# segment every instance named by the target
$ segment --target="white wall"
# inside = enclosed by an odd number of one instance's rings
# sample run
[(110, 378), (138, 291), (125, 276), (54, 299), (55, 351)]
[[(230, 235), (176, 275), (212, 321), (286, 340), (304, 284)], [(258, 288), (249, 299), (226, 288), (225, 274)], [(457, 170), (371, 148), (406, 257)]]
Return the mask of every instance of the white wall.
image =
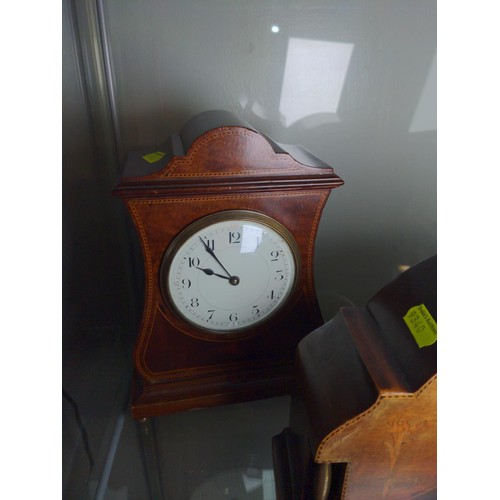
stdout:
[(352, 0), (348, 1), (308, 0), (103, 0), (122, 149), (126, 152), (137, 147), (161, 142), (193, 115), (209, 109), (225, 109), (235, 113), (278, 142), (303, 145), (333, 167), (345, 181), (344, 187), (334, 190), (325, 209), (316, 245), (316, 287), (325, 319), (333, 315), (339, 306), (364, 303), (379, 289), (396, 275), (400, 265), (412, 265), (436, 253), (436, 0)]

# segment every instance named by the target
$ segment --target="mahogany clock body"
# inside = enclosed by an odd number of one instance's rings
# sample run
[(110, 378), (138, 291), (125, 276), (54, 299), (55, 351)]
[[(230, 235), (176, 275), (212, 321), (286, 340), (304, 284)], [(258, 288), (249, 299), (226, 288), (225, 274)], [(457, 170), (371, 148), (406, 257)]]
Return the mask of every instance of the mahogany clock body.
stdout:
[[(133, 220), (142, 248), (145, 277), (143, 316), (134, 352), (134, 383), (131, 412), (135, 418), (143, 418), (189, 409), (266, 397), (288, 393), (293, 375), (292, 362), (296, 346), (305, 335), (322, 323), (313, 282), (313, 258), (315, 238), (322, 210), (332, 188), (342, 185), (343, 181), (329, 167), (301, 148), (296, 149), (293, 157), (281, 147), (226, 112), (206, 112), (192, 119), (178, 135), (172, 135), (165, 145), (129, 155), (125, 167), (124, 176), (114, 191), (124, 202)], [(159, 276), (162, 259), (175, 237), (194, 222), (212, 214), (236, 210), (252, 211), (270, 217), (286, 228), (293, 237), (299, 250), (301, 264), (298, 270), (298, 283), (285, 307), (268, 321), (246, 330), (220, 334), (199, 329), (176, 315), (161, 293)], [(162, 160), (150, 162), (156, 153)]]
[[(409, 499), (430, 500), (436, 498), (437, 470), (437, 342), (419, 345), (404, 319), (410, 309), (424, 305), (432, 318), (437, 319), (436, 279), (437, 273), (437, 257), (432, 257), (412, 267), (383, 288), (363, 307), (342, 308), (335, 317), (307, 336), (298, 344), (296, 362), (296, 390), (292, 397), (289, 427), (273, 439), (273, 455), (277, 500), (350, 500)], [(421, 330), (423, 321), (421, 317), (416, 324)]]

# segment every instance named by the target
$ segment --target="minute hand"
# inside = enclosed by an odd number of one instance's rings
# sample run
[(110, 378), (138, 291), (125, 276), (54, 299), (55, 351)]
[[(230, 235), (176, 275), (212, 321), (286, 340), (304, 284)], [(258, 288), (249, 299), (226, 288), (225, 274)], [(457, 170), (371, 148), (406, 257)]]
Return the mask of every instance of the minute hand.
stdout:
[(232, 276), (223, 265), (217, 257), (214, 252), (206, 242), (200, 237), (199, 238), (200, 240), (203, 244), (205, 249), (217, 262), (225, 272), (228, 276), (230, 278), (232, 278)]

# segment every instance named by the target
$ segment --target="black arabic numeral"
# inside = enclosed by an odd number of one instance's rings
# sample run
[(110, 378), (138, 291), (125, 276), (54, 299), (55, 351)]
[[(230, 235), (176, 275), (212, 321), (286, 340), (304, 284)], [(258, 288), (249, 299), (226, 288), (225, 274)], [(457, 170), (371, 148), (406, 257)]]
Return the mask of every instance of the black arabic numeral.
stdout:
[(188, 259), (188, 263), (189, 267), (198, 267), (200, 264), (200, 259), (196, 257), (189, 257)]
[(206, 244), (210, 249), (215, 250), (215, 241), (216, 240), (212, 239), (205, 238), (206, 242)]
[(239, 243), (240, 241), (241, 235), (242, 234), (236, 231), (235, 231), (233, 232), (229, 232), (229, 243)]

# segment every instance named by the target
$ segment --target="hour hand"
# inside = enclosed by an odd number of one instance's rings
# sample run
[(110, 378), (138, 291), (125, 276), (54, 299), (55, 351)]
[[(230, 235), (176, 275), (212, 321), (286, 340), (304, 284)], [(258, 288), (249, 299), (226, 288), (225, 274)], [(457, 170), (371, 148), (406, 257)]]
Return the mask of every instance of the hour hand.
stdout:
[(202, 271), (207, 275), (211, 276), (212, 275), (228, 280), (230, 279), (229, 277), (216, 273), (211, 269), (207, 268), (202, 268), (197, 266), (197, 270), (198, 269)]

